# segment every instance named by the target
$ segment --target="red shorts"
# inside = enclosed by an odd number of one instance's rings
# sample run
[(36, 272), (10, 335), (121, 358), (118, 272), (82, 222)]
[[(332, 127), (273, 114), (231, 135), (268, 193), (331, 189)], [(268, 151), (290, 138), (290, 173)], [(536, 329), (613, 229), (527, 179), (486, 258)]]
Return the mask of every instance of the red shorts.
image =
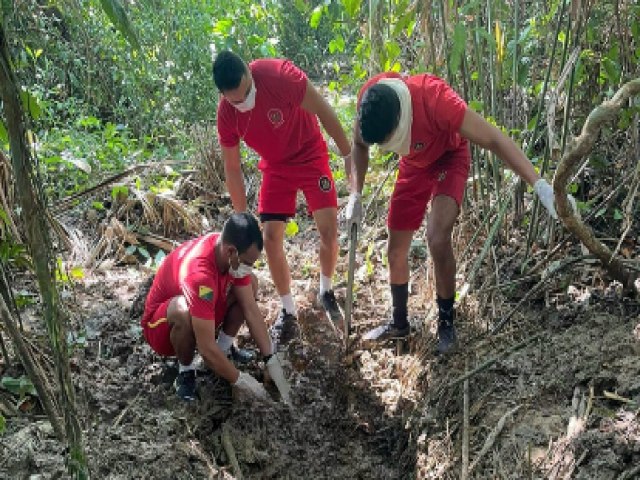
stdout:
[(290, 166), (285, 170), (268, 170), (264, 171), (259, 197), (258, 213), (263, 214), (279, 214), (289, 217), (294, 217), (296, 210), (296, 199), (298, 190), (302, 190), (306, 199), (308, 208), (311, 213), (324, 208), (337, 208), (337, 196), (334, 181), (328, 161), (328, 156), (326, 153), (324, 159), (310, 164)]
[(431, 199), (438, 195), (446, 195), (453, 198), (460, 207), (463, 198), (470, 165), (470, 154), (468, 144), (466, 140), (458, 149), (446, 153), (435, 162), (425, 168), (421, 168), (407, 164), (401, 161), (398, 174), (390, 204), (387, 223), (390, 230), (418, 230), (423, 220), (426, 208)]
[[(147, 342), (156, 353), (163, 356), (175, 356), (175, 350), (171, 342), (170, 337), (171, 326), (167, 318), (167, 310), (172, 299), (168, 299), (158, 306), (151, 317), (146, 323), (144, 320), (147, 315), (143, 315), (142, 326), (144, 336)], [(227, 311), (227, 303), (226, 302), (219, 302), (216, 306), (216, 328), (222, 323)]]

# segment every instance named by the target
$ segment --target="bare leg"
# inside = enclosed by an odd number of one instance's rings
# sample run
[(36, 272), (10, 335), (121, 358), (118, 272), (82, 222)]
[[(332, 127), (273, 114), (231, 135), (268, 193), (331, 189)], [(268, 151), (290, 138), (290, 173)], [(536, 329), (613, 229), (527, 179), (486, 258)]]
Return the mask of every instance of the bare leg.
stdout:
[(186, 300), (183, 296), (177, 296), (172, 299), (167, 309), (167, 320), (171, 326), (170, 335), (170, 340), (176, 353), (177, 358), (182, 365), (191, 365), (195, 354), (196, 342), (191, 323), (191, 319)]
[(264, 223), (264, 229), (263, 233), (265, 250), (272, 279), (276, 288), (277, 293), (281, 296), (291, 293), (290, 287), (291, 281), (291, 277), (289, 268), (283, 246), (284, 239), (285, 225), (284, 221), (268, 221)]
[(337, 210), (334, 208), (323, 208), (312, 213), (320, 236), (319, 261), (320, 261), (321, 273), (327, 277), (331, 278), (335, 271), (338, 255), (338, 246), (337, 235), (338, 231), (337, 220)]

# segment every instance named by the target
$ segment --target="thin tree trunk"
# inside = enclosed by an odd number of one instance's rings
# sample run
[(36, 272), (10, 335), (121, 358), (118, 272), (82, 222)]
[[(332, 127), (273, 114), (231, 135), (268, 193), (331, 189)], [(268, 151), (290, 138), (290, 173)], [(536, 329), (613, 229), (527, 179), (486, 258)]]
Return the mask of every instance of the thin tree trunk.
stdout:
[(37, 172), (27, 144), (23, 113), (19, 93), (3, 25), (0, 24), (0, 97), (3, 103), (5, 121), (9, 136), (12, 162), (18, 203), (21, 209), (20, 217), (24, 226), (27, 245), (32, 258), (43, 304), (43, 314), (54, 357), (59, 385), (60, 406), (64, 416), (66, 437), (69, 449), (68, 469), (72, 476), (79, 479), (88, 478), (85, 456), (82, 443), (82, 434), (75, 404), (74, 388), (71, 379), (67, 351), (65, 320), (59, 307), (59, 297), (55, 282), (55, 268), (51, 256), (51, 242), (45, 214), (42, 194), (38, 187)]

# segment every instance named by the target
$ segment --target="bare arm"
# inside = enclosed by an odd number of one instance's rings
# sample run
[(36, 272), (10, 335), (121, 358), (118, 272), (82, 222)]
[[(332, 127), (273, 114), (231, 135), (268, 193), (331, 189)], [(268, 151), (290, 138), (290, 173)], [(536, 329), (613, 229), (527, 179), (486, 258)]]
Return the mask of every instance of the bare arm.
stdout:
[(239, 144), (234, 147), (221, 147), (223, 160), (224, 164), (225, 178), (226, 185), (230, 195), (233, 207), (236, 212), (244, 212), (247, 208), (246, 194), (243, 175), (241, 167)]
[(352, 193), (361, 193), (362, 191), (369, 163), (369, 146), (361, 139), (360, 132), (359, 122), (356, 121), (353, 134), (353, 140), (352, 162), (350, 170), (351, 190)]
[(333, 109), (325, 99), (308, 80), (305, 95), (302, 102), (301, 107), (311, 113), (316, 114), (327, 133), (332, 137), (341, 153), (342, 156), (347, 156), (351, 151), (351, 146), (347, 137)]
[(262, 355), (268, 355), (272, 354), (272, 344), (265, 322), (256, 302), (253, 290), (251, 284), (244, 286), (234, 286), (234, 294), (243, 312), (248, 328)]
[(239, 372), (218, 346), (215, 339), (215, 322), (196, 317), (192, 317), (192, 325), (198, 350), (209, 367), (219, 376), (233, 384), (238, 380)]
[(483, 117), (468, 108), (459, 131), (461, 135), (468, 139), (472, 142), (495, 153), (507, 166), (530, 185), (533, 185), (540, 177), (535, 170), (532, 164), (521, 149), (517, 146), (513, 140), (504, 134), (498, 129), (486, 121)]

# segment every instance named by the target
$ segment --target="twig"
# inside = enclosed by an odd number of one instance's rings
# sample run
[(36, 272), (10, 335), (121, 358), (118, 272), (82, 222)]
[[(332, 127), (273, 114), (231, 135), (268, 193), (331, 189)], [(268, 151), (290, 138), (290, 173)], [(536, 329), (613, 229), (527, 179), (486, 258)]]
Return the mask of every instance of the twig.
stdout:
[(617, 480), (625, 480), (635, 478), (636, 475), (640, 473), (640, 465), (636, 466), (624, 471), (621, 475), (618, 476)]
[(221, 473), (212, 454), (212, 459), (210, 459), (204, 451), (200, 447), (197, 441), (191, 440), (187, 443), (181, 443), (179, 446), (186, 454), (191, 455), (197, 458), (203, 462), (207, 467), (209, 471), (208, 479), (213, 480)]
[[(468, 478), (469, 468), (469, 422), (470, 418), (469, 411), (469, 380), (465, 379), (463, 386), (463, 423), (462, 446), (462, 465), (461, 480), (465, 480)], [(467, 370), (466, 361), (465, 363), (465, 370)]]
[(503, 429), (507, 419), (518, 411), (522, 407), (519, 405), (507, 412), (501, 417), (496, 426), (488, 436), (481, 450), (471, 464), (469, 468), (469, 473), (471, 473), (490, 449), (491, 449), (497, 438)]
[(140, 396), (142, 392), (139, 392), (136, 396), (132, 401), (128, 403), (118, 416), (113, 423), (112, 428), (114, 428), (118, 426), (126, 414), (129, 410), (136, 402)]
[(471, 371), (466, 373), (462, 376), (451, 382), (447, 386), (448, 389), (454, 387), (489, 367), (498, 361), (519, 350), (545, 335), (547, 332), (539, 332), (539, 333), (515, 345), (494, 357), (491, 358), (480, 365)]
[(222, 432), (221, 441), (230, 463), (231, 463), (235, 475), (238, 480), (242, 480), (243, 476), (239, 465), (231, 439), (229, 428), (230, 429), (228, 422), (225, 422), (222, 426)]

